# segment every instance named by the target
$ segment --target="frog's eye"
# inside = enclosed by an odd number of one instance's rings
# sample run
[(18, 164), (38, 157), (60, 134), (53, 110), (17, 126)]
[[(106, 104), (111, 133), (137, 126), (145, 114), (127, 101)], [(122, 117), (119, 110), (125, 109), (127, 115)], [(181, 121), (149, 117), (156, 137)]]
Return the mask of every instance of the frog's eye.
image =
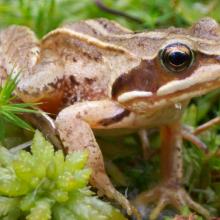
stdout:
[(186, 45), (181, 43), (175, 43), (167, 46), (161, 51), (160, 56), (161, 62), (162, 64), (167, 70), (175, 73), (176, 72), (180, 72), (185, 70), (190, 67), (194, 59), (194, 55), (192, 50)]

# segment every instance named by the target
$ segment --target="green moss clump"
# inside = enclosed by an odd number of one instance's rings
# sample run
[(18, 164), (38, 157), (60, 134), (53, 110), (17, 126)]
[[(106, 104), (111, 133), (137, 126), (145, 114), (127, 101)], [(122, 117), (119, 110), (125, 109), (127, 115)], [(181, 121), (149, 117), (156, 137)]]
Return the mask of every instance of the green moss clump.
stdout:
[(53, 147), (49, 142), (45, 140), (41, 133), (36, 131), (31, 148), (31, 153), (23, 150), (16, 155), (14, 155), (5, 148), (0, 147), (0, 219), (9, 220), (23, 219), (32, 220), (46, 220), (50, 219), (59, 220), (63, 219), (68, 220), (111, 220), (122, 220), (126, 219), (119, 211), (107, 203), (100, 200), (86, 187), (90, 178), (91, 170), (85, 167), (87, 160), (88, 152), (76, 152), (69, 154), (65, 157), (62, 151), (54, 151)]

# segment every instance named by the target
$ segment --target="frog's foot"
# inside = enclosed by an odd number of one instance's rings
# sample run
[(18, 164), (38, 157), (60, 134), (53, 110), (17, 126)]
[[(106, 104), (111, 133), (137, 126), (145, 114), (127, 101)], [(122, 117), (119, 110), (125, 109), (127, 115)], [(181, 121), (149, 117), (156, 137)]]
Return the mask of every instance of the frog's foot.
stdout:
[(147, 204), (156, 202), (157, 204), (155, 208), (151, 211), (149, 218), (151, 220), (157, 219), (157, 218), (162, 210), (168, 205), (174, 206), (177, 210), (182, 211), (180, 210), (184, 207), (188, 207), (196, 212), (201, 215), (208, 219), (210, 218), (209, 212), (199, 204), (192, 200), (188, 193), (182, 188), (179, 186), (172, 185), (169, 183), (165, 183), (156, 187), (148, 192), (144, 192), (142, 193), (135, 199), (134, 204), (138, 207), (143, 207), (143, 205), (147, 205)]

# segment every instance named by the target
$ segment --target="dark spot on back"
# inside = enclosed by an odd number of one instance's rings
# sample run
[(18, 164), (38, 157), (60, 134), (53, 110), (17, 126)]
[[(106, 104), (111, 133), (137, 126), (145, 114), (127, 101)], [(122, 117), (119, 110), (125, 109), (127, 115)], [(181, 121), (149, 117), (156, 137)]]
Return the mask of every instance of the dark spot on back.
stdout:
[(78, 83), (73, 75), (70, 75), (69, 78), (72, 85), (79, 85), (79, 83)]
[(84, 81), (85, 79), (85, 83), (89, 84), (90, 85), (97, 80), (95, 79), (97, 78), (91, 78), (85, 77)]

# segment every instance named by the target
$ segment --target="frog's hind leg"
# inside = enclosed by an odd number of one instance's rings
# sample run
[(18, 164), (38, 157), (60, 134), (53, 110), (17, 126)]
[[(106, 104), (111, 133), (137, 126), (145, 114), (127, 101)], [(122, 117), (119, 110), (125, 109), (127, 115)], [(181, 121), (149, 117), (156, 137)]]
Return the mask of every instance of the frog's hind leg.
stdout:
[(181, 127), (179, 122), (173, 124), (161, 127), (161, 172), (162, 180), (160, 184), (153, 189), (148, 192), (143, 192), (136, 198), (134, 202), (137, 207), (141, 207), (149, 203), (157, 203), (156, 207), (152, 210), (149, 219), (153, 220), (157, 218), (160, 213), (167, 205), (171, 205), (177, 209), (177, 210), (181, 210), (183, 206), (186, 206), (207, 218), (209, 218), (209, 212), (197, 203), (193, 201), (181, 185), (182, 177), (183, 173), (182, 158), (182, 148)]
[[(117, 119), (118, 121), (117, 115), (122, 116), (121, 114), (124, 110), (120, 108), (110, 101), (89, 101), (87, 102), (79, 103), (66, 108), (60, 112), (56, 120), (56, 125), (62, 142), (64, 146), (69, 152), (79, 150), (89, 150), (88, 167), (92, 168), (92, 175), (90, 180), (91, 184), (99, 190), (99, 192), (105, 195), (111, 199), (115, 200), (126, 210), (129, 215), (133, 214), (139, 220), (141, 219), (139, 214), (137, 210), (131, 205), (127, 198), (115, 189), (105, 171), (103, 159), (102, 154), (94, 136), (93, 132), (91, 128), (98, 128), (103, 126), (100, 124), (108, 124), (112, 122)], [(108, 118), (107, 120), (103, 120), (103, 118)]]
[(196, 136), (206, 131), (212, 127), (216, 125), (220, 124), (220, 117), (218, 116), (214, 118), (197, 127), (196, 128), (194, 131), (189, 131), (191, 130), (186, 127), (183, 127), (182, 132), (182, 137), (186, 140), (190, 141), (192, 143), (200, 149), (202, 150), (206, 153), (208, 153), (208, 150), (207, 146)]
[(141, 143), (141, 146), (143, 154), (143, 157), (146, 161), (149, 157), (150, 155), (150, 146), (148, 136), (147, 130), (145, 129), (141, 129), (138, 131), (138, 135)]
[(215, 125), (216, 125), (220, 124), (220, 117), (218, 116), (201, 125), (197, 127), (193, 133), (195, 135), (197, 135), (209, 129)]
[(184, 139), (190, 142), (195, 145), (195, 146), (201, 150), (205, 153), (208, 153), (208, 148), (205, 143), (198, 138), (195, 134), (191, 132), (186, 130), (187, 129), (182, 129), (182, 133), (181, 131), (182, 135), (183, 139)]

